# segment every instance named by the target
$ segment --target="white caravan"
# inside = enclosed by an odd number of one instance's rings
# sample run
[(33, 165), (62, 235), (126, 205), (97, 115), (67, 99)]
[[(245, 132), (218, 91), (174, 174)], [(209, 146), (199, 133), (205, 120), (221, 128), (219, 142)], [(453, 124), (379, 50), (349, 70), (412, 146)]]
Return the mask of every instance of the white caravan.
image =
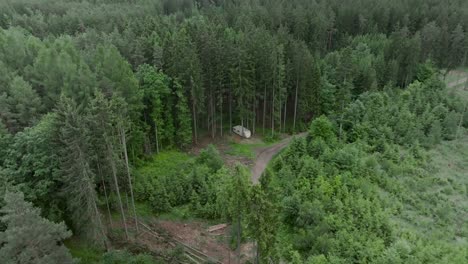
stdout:
[(242, 137), (247, 138), (247, 139), (251, 137), (251, 131), (248, 129), (242, 126), (238, 125), (233, 127), (233, 132)]

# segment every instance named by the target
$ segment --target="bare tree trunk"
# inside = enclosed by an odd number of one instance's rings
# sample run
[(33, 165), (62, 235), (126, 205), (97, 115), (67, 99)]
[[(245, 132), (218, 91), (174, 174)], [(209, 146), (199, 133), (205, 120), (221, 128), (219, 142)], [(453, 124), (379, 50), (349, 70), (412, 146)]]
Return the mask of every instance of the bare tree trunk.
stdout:
[(129, 239), (128, 231), (126, 223), (126, 220), (121, 198), (117, 176), (116, 167), (113, 158), (113, 151), (112, 146), (110, 143), (106, 143), (108, 144), (109, 160), (109, 161), (111, 165), (112, 173), (117, 194), (120, 208), (122, 219), (122, 220), (124, 227), (127, 240)]
[(223, 136), (223, 95), (221, 92), (221, 96), (220, 99), (221, 97), (220, 113), (220, 134), (222, 138)]
[(213, 92), (211, 88), (210, 93), (210, 99), (211, 117), (211, 135), (212, 133), (211, 137), (214, 138), (215, 136), (215, 112), (213, 98)]
[(241, 239), (241, 220), (240, 205), (240, 201), (238, 201), (238, 218), (237, 235), (237, 251), (238, 259), (237, 257), (238, 262), (236, 263), (240, 264), (241, 256), (241, 249), (240, 245)]
[[(102, 223), (99, 211), (97, 207), (97, 205), (95, 201), (94, 201), (93, 205), (95, 213), (97, 216), (98, 220), (102, 235), (102, 240), (106, 249), (106, 251), (108, 251), (107, 236), (105, 230), (104, 232), (104, 227)], [(92, 188), (92, 186), (89, 187)]]
[(275, 109), (275, 88), (273, 88), (272, 100), (271, 113), (271, 131), (273, 135), (274, 133), (274, 125), (275, 119), (274, 121), (275, 117), (274, 115)]
[(266, 84), (264, 84), (264, 94), (263, 111), (263, 134), (265, 134), (265, 130), (266, 114), (266, 95), (267, 97), (266, 90)]
[(194, 130), (194, 140), (195, 144), (198, 144), (197, 126), (197, 120), (196, 109), (195, 102), (193, 102), (192, 106), (193, 114)]
[(158, 125), (156, 119), (155, 121), (155, 130), (156, 146), (156, 153), (160, 154), (159, 153), (160, 150), (159, 149), (158, 131)]
[(252, 113), (253, 113), (252, 122), (252, 135), (256, 134), (255, 133), (255, 129), (256, 113), (256, 99), (254, 94), (253, 106)]
[(279, 131), (281, 134), (282, 128), (282, 101), (280, 96), (279, 107)]
[(194, 126), (194, 140), (195, 144), (198, 144), (197, 126), (196, 106), (196, 102), (193, 85), (193, 78), (191, 75), (191, 81), (190, 79), (191, 87), (192, 105), (193, 124)]
[(229, 119), (230, 125), (229, 129), (231, 135), (232, 133), (232, 88), (230, 84), (229, 93)]
[(126, 140), (125, 132), (121, 124), (120, 126), (120, 130), (122, 141), (126, 167), (128, 180), (130, 191), (133, 210), (135, 221), (136, 231), (138, 235), (139, 230), (138, 229), (138, 223), (134, 199), (133, 189), (132, 180), (131, 178), (129, 164), (127, 151)]
[(111, 212), (110, 208), (109, 201), (108, 197), (105, 182), (102, 173), (99, 161), (97, 164), (98, 170), (98, 172), (101, 178), (101, 183), (102, 181), (105, 196), (106, 204), (109, 217), (109, 221), (111, 226), (113, 225)]
[(283, 132), (286, 132), (286, 125), (287, 109), (287, 97), (286, 97), (284, 105), (284, 111), (283, 126)]
[(295, 128), (296, 124), (297, 106), (298, 94), (298, 79), (297, 77), (296, 82), (295, 96), (294, 111), (293, 127), (293, 131), (294, 133), (296, 132)]
[(456, 137), (458, 139), (461, 133), (460, 132), (461, 127), (462, 129), (464, 115), (465, 115), (468, 104), (468, 102), (466, 103), (465, 104), (464, 109), (462, 113), (461, 114), (459, 124), (457, 128)]
[(127, 211), (131, 211), (129, 210), (131, 209), (128, 197), (128, 193), (129, 192), (125, 191), (126, 208)]
[[(151, 140), (149, 136), (145, 136), (144, 139), (145, 150), (145, 154), (149, 154), (152, 153)], [(145, 123), (148, 123), (147, 119), (147, 115), (145, 113), (144, 115)], [(157, 136), (156, 138), (156, 144), (157, 142)]]

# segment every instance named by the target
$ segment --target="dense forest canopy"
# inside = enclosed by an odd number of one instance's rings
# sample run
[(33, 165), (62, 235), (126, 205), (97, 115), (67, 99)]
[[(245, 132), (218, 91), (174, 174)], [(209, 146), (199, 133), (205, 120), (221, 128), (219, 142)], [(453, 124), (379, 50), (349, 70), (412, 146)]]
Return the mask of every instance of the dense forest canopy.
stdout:
[[(246, 229), (246, 234), (237, 234), (238, 243), (247, 236), (257, 239), (258, 261), (265, 263), (284, 261), (296, 263), (467, 263), (466, 245), (456, 245), (411, 231), (399, 232), (391, 217), (401, 214), (409, 204), (428, 217), (441, 212), (422, 208), (416, 201), (428, 199), (427, 193), (411, 195), (399, 179), (412, 174), (430, 178), (423, 153), (445, 140), (455, 140), (468, 123), (466, 102), (448, 93), (442, 80), (453, 69), (468, 66), (468, 2), (463, 0), (351, 0), (88, 0), (0, 0), (0, 161), (1, 199), (0, 231), (8, 235), (0, 237), (0, 262), (11, 263), (70, 263), (72, 258), (60, 242), (70, 236), (67, 226), (73, 233), (102, 248), (110, 249), (107, 222), (118, 211), (128, 239), (128, 219), (137, 219), (135, 202), (148, 202), (155, 213), (167, 212), (173, 207), (189, 204), (193, 214), (201, 218), (226, 220)], [(250, 186), (247, 169), (240, 166), (226, 168), (216, 149), (208, 147), (194, 160), (156, 178), (135, 170), (154, 155), (169, 150), (187, 151), (204, 138), (220, 138), (229, 133), (234, 125), (242, 125), (258, 135), (274, 140), (282, 133), (310, 132), (308, 137), (296, 139), (276, 161), (258, 186)], [(16, 257), (15, 250), (28, 243), (18, 239), (21, 225), (31, 228), (34, 222), (40, 222), (32, 232), (49, 232), (49, 240), (37, 241), (47, 250), (56, 250), (56, 256), (42, 256), (43, 249), (37, 248)], [(11, 221), (19, 216), (15, 206), (27, 210), (24, 222)], [(109, 254), (106, 263), (131, 257)], [(468, 228), (465, 224), (456, 236), (467, 238)], [(444, 227), (456, 224), (445, 218)], [(142, 262), (149, 256), (140, 256)]]

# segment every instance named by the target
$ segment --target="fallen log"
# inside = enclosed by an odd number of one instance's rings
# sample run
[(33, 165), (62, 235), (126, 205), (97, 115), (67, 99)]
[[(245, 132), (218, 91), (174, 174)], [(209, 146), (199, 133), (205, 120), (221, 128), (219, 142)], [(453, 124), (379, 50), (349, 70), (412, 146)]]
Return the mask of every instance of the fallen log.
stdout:
[(219, 224), (217, 225), (212, 226), (208, 228), (207, 227), (207, 231), (211, 233), (212, 232), (220, 230), (225, 228), (229, 225), (225, 224)]

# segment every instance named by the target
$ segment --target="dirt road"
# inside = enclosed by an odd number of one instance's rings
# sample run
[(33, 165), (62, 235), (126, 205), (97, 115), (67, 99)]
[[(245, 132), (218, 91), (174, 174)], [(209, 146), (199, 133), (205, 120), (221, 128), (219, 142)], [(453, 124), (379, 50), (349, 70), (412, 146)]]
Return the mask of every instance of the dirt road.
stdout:
[(274, 155), (278, 153), (289, 144), (293, 137), (303, 137), (307, 135), (307, 133), (301, 133), (301, 134), (290, 136), (271, 146), (259, 149), (257, 152), (254, 164), (251, 171), (252, 173), (252, 181), (254, 184), (258, 183), (261, 176), (270, 161), (274, 156)]
[(466, 83), (468, 79), (468, 77), (464, 77), (466, 78), (463, 78), (459, 80), (451, 82), (447, 84), (447, 87), (452, 88), (450, 87), (454, 87), (458, 85)]

